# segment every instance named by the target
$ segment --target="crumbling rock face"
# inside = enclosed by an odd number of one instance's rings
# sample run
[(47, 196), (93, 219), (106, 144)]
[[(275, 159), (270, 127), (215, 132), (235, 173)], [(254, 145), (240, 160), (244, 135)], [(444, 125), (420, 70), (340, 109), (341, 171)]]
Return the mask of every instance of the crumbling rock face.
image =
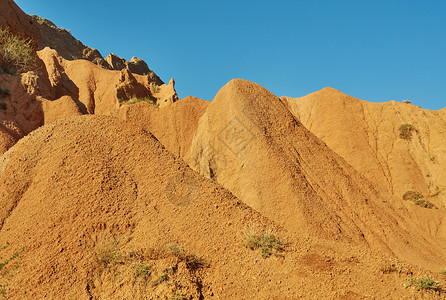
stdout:
[(169, 85), (162, 85), (158, 88), (156, 93), (157, 103), (159, 107), (163, 107), (178, 101), (178, 97), (175, 88), (175, 82), (173, 78), (169, 81)]
[(101, 55), (98, 50), (90, 48), (72, 36), (68, 30), (62, 28), (58, 28), (55, 24), (48, 20), (34, 15), (30, 16), (37, 26), (41, 34), (41, 38), (39, 42), (38, 49), (39, 50), (49, 47), (56, 50), (60, 56), (68, 60), (85, 59), (90, 61), (104, 68), (108, 69), (110, 68)]
[(121, 70), (126, 68), (126, 60), (117, 56), (116, 54), (110, 53), (105, 59), (105, 60), (113, 70)]
[(38, 27), (36, 23), (26, 14), (11, 0), (0, 0), (0, 28), (8, 28), (12, 33), (17, 34), (25, 38), (31, 38), (35, 46), (37, 47), (37, 44), (40, 38), (40, 32)]
[(121, 70), (126, 69), (135, 74), (149, 76), (149, 81), (154, 82), (159, 86), (165, 83), (150, 69), (145, 61), (139, 58), (135, 57), (128, 61), (112, 53), (110, 54), (104, 59), (98, 50), (88, 47), (71, 35), (70, 31), (62, 28), (58, 28), (53, 22), (35, 15), (29, 16), (25, 15), (34, 25), (38, 32), (38, 36), (41, 36), (38, 46), (38, 50), (42, 50), (46, 47), (56, 50), (61, 57), (67, 60), (85, 59), (105, 69), (121, 71)]
[(154, 82), (159, 86), (165, 83), (150, 69), (145, 61), (140, 58), (134, 57), (129, 61), (114, 54), (115, 53), (110, 53), (105, 59), (111, 69), (120, 71), (124, 69), (128, 69), (131, 73), (141, 75), (146, 75), (149, 77), (149, 81)]
[(116, 87), (116, 92), (118, 100), (129, 100), (133, 98), (150, 98), (156, 101), (151, 94), (149, 89), (139, 82), (136, 79), (132, 73), (127, 69), (122, 69), (118, 84)]
[(70, 61), (60, 57), (56, 51), (48, 48), (38, 52), (39, 57), (43, 60), (45, 65), (51, 85), (56, 92), (56, 99), (66, 95), (70, 96), (73, 100), (78, 101), (83, 104), (88, 114), (103, 114), (120, 107), (119, 100), (124, 101), (134, 98), (148, 98), (161, 107), (174, 102), (178, 99), (174, 86), (173, 80), (167, 85), (158, 86), (156, 82), (151, 80), (149, 76), (134, 74), (125, 68), (119, 72), (111, 70), (106, 70), (86, 60), (80, 60)]

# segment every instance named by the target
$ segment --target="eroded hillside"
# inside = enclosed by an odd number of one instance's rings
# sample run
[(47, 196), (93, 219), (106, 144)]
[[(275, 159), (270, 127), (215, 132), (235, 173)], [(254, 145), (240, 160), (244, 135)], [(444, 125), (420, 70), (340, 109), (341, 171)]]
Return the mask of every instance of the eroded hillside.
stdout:
[[(446, 258), (445, 165), (446, 108), (437, 112), (425, 110), (406, 103), (369, 103), (328, 88), (301, 98), (278, 97), (259, 85), (246, 80), (234, 79), (222, 87), (212, 102), (189, 96), (179, 100), (172, 80), (166, 86), (139, 59), (125, 60), (111, 54), (105, 59), (48, 20), (28, 16), (10, 0), (0, 0), (0, 26), (7, 26), (11, 32), (31, 40), (36, 65), (23, 73), (7, 71), (0, 75), (0, 294), (10, 299), (391, 299), (444, 299), (444, 293)], [(418, 191), (435, 206), (426, 208), (402, 199), (402, 194), (408, 190)], [(411, 278), (431, 279), (429, 287), (416, 290), (416, 279), (409, 284)], [(405, 133), (400, 136), (401, 124), (409, 124)]]

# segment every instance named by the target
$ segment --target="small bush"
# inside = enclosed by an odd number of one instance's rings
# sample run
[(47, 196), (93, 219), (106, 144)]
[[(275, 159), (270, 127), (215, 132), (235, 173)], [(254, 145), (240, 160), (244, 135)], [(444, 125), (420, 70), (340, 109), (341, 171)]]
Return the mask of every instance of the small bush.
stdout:
[[(18, 268), (20, 264), (22, 259), (21, 254), (25, 249), (20, 250), (22, 251), (17, 251), (12, 254), (8, 259), (3, 259), (0, 255), (0, 295), (6, 300), (6, 289), (9, 282)], [(4, 246), (0, 247), (0, 251), (6, 249), (9, 245), (8, 243)]]
[(436, 206), (431, 202), (428, 200), (424, 199), (420, 199), (413, 202), (415, 203), (415, 204), (422, 207), (430, 209)]
[(412, 137), (412, 131), (415, 131), (415, 127), (413, 125), (409, 124), (401, 124), (399, 128), (399, 136), (401, 139), (410, 140)]
[(115, 239), (114, 241), (104, 244), (101, 243), (96, 249), (97, 255), (97, 262), (103, 267), (108, 267), (115, 264), (121, 264), (122, 262), (120, 251), (120, 243), (119, 241)]
[(435, 206), (431, 201), (424, 199), (424, 197), (421, 193), (414, 191), (406, 191), (403, 196), (403, 200), (410, 201), (417, 205), (426, 208), (430, 208), (428, 209), (435, 207)]
[(408, 282), (404, 285), (406, 288), (414, 286), (416, 290), (424, 290), (440, 292), (442, 291), (442, 286), (439, 282), (434, 280), (432, 277), (428, 276), (429, 277), (419, 278), (408, 278), (407, 281)]
[(420, 193), (416, 191), (406, 191), (403, 195), (403, 200), (406, 200), (415, 201), (423, 198), (423, 195)]
[(253, 229), (250, 229), (245, 232), (243, 239), (243, 245), (248, 248), (254, 250), (259, 248), (262, 252), (262, 258), (267, 258), (273, 254), (274, 250), (275, 252), (283, 250), (283, 244), (274, 234), (270, 233), (260, 233)]
[(167, 273), (163, 273), (153, 282), (153, 286), (156, 286), (168, 280), (168, 275)]
[(13, 67), (17, 72), (21, 73), (31, 68), (34, 64), (35, 59), (33, 46), (32, 45), (32, 40), (28, 38), (28, 39), (15, 35), (7, 28), (0, 28), (0, 56), (3, 61), (8, 65)]
[(188, 253), (184, 251), (181, 247), (175, 244), (169, 244), (168, 247), (169, 252), (180, 260), (185, 262), (188, 269), (193, 270), (195, 270), (201, 268), (207, 267), (209, 266), (209, 262), (198, 257), (193, 253)]
[(172, 299), (175, 300), (183, 300), (187, 299), (181, 292), (177, 291), (173, 296), (172, 294)]
[(446, 276), (446, 268), (444, 270), (443, 268), (440, 272), (439, 270), (439, 273)]
[(135, 278), (138, 277), (142, 276), (145, 279), (149, 278), (151, 273), (151, 267), (148, 265), (144, 263), (140, 264), (135, 267), (135, 272), (134, 274)]

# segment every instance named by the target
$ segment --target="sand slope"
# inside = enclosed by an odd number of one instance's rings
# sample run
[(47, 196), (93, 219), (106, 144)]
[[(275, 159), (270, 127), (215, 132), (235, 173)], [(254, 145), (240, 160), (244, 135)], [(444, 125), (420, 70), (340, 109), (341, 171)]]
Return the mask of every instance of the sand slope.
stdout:
[[(222, 88), (199, 121), (199, 125), (189, 153), (184, 159), (187, 163), (202, 174), (219, 182), (240, 199), (269, 218), (295, 232), (302, 232), (327, 238), (344, 240), (395, 253), (397, 256), (434, 267), (440, 261), (444, 261), (440, 244), (434, 239), (425, 239), (418, 230), (417, 225), (405, 220), (408, 209), (397, 199), (389, 194), (374, 188), (372, 184), (296, 120), (281, 101), (267, 90), (251, 82), (235, 79)], [(444, 213), (436, 210), (433, 214), (441, 215)]]
[[(0, 192), (2, 204), (0, 214), (0, 241), (9, 241), (9, 247), (2, 251), (5, 257), (25, 247), (22, 263), (7, 287), (7, 295), (12, 299), (34, 298), (75, 299), (158, 299), (171, 298), (179, 293), (191, 299), (247, 299), (253, 297), (263, 299), (329, 298), (386, 297), (408, 299), (420, 294), (401, 285), (410, 273), (397, 273), (383, 274), (381, 264), (386, 257), (352, 245), (318, 240), (314, 238), (287, 233), (243, 204), (219, 185), (201, 177), (163, 148), (159, 142), (140, 128), (112, 117), (82, 116), (54, 122), (31, 133), (2, 156), (0, 162)], [(240, 237), (247, 224), (269, 228), (288, 243), (283, 254), (265, 259), (257, 252), (243, 247)], [(169, 243), (175, 243), (209, 262), (209, 266), (194, 270), (164, 251)], [(98, 262), (98, 257), (115, 238), (120, 242), (118, 250), (120, 261), (108, 265)], [(147, 278), (135, 277), (135, 268), (143, 263), (150, 265), (150, 273)], [(405, 268), (406, 272), (414, 272), (417, 268), (395, 260), (396, 264)], [(156, 283), (163, 272), (169, 275), (166, 281)], [(388, 285), (376, 284), (385, 279)], [(430, 273), (419, 268), (425, 275)]]
[[(289, 105), (290, 109), (306, 127), (323, 140), (331, 148), (343, 157), (354, 167), (379, 186), (399, 196), (408, 190), (417, 190), (427, 196), (442, 190), (446, 181), (446, 146), (444, 142), (446, 138), (446, 125), (443, 114), (439, 111), (424, 110), (411, 104), (399, 103), (393, 101), (385, 103), (371, 103), (357, 99), (330, 88), (327, 88), (301, 98), (284, 98)], [(399, 138), (399, 126), (404, 123), (412, 124), (417, 129), (413, 133), (413, 138), (409, 141)], [(444, 193), (439, 192), (439, 199), (445, 200)]]
[[(301, 98), (283, 98), (295, 116), (310, 130), (357, 170), (363, 174), (376, 186), (393, 194), (402, 202), (401, 196), (407, 191), (412, 190), (420, 192), (437, 206), (443, 212), (436, 212), (408, 204), (410, 218), (419, 224), (433, 239), (446, 241), (446, 231), (444, 210), (446, 198), (445, 190), (446, 186), (446, 134), (445, 109), (438, 111), (425, 110), (411, 104), (399, 103), (394, 101), (383, 103), (371, 103), (347, 95), (331, 88), (327, 88)], [(399, 128), (404, 122), (415, 126), (410, 141), (399, 138)]]

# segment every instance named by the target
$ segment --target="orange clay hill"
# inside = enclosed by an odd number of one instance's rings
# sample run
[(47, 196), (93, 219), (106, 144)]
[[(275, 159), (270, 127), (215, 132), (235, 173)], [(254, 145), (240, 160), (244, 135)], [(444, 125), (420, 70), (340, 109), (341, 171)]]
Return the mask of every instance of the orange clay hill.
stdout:
[(110, 54), (106, 59), (49, 21), (24, 14), (12, 0), (0, 0), (0, 25), (12, 34), (30, 40), (30, 52), (36, 63), (18, 72), (9, 71), (18, 65), (4, 58), (0, 63), (7, 67), (0, 76), (0, 236), (0, 297), (11, 299), (446, 299), (445, 165), (446, 109), (435, 112), (421, 109), (408, 103), (367, 103), (328, 88), (302, 98), (278, 97), (257, 84), (239, 79), (232, 80), (220, 90), (212, 102), (190, 97), (178, 99), (172, 79), (167, 86), (139, 59), (125, 60)]

